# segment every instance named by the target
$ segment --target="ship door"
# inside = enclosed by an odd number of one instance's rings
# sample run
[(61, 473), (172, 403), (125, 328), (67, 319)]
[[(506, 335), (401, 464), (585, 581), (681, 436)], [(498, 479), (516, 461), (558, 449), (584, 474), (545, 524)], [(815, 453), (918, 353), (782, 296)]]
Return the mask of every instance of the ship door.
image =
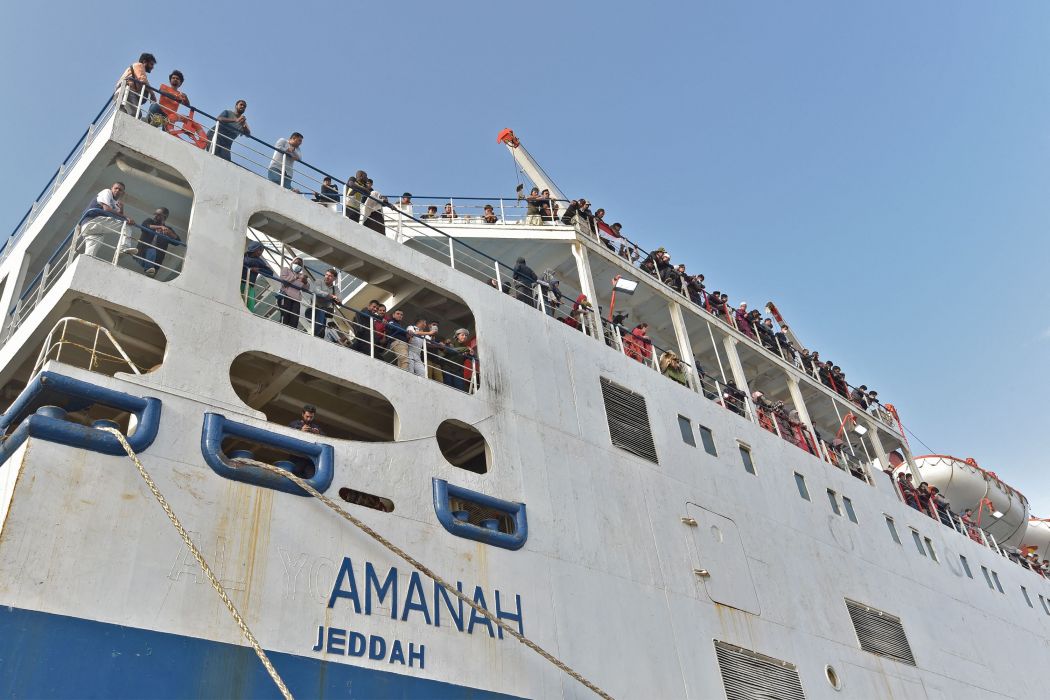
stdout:
[(698, 587), (708, 595), (714, 602), (754, 614), (760, 614), (760, 607), (747, 560), (735, 521), (693, 504), (687, 504), (687, 516), (696, 521), (696, 526), (688, 528), (692, 535), (696, 557), (694, 568)]

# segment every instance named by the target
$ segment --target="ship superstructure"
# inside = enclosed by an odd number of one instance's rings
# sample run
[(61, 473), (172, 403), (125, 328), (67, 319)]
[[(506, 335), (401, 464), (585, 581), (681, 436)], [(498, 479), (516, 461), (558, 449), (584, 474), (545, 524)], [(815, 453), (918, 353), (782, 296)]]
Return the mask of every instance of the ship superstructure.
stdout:
[[(1040, 697), (1045, 683), (1035, 672), (1050, 646), (1050, 582), (1004, 558), (1002, 547), (1022, 542), (1027, 500), (973, 529), (908, 507), (887, 470), (895, 452), (918, 478), (920, 468), (891, 412), (862, 409), (806, 371), (783, 348), (762, 346), (734, 325), (636, 269), (581, 220), (530, 222), (523, 200), (489, 200), (496, 223), (472, 200), (384, 208), (377, 194), (333, 178), (337, 195), (325, 197), (322, 171), (284, 159), (251, 136), (233, 141), (228, 161), (206, 137), (214, 120), (198, 108), (189, 136), (149, 123), (125, 90), (110, 100), (0, 253), (0, 383), (5, 404), (0, 493), (0, 688), (10, 696), (257, 696), (277, 693), (107, 426), (124, 431), (296, 696), (435, 697), (588, 697), (591, 692), (279, 476), (251, 465), (256, 460), (294, 472), (447, 579), (474, 601), (616, 697)], [(138, 224), (164, 207), (171, 236), (84, 207), (116, 182), (124, 183), (124, 210)], [(649, 324), (647, 342), (614, 323), (609, 312), (616, 279), (635, 282), (626, 308)], [(376, 326), (371, 301), (405, 312), (404, 324)], [(429, 342), (398, 333), (424, 319), (440, 328)], [(664, 375), (659, 361), (669, 350), (682, 360), (681, 383)], [(311, 405), (323, 434), (288, 426)], [(305, 282), (274, 279), (298, 259)]]

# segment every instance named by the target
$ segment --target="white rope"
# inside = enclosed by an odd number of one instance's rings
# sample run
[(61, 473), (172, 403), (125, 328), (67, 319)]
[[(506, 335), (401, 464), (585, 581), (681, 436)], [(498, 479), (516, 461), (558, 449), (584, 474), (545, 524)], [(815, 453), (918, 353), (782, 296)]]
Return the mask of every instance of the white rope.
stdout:
[(197, 562), (257, 655), (281, 693), (285, 700), (295, 700), (280, 676), (219, 581), (162, 494), (122, 433), (114, 428), (106, 427), (101, 429), (114, 435), (136, 466), (140, 474)]

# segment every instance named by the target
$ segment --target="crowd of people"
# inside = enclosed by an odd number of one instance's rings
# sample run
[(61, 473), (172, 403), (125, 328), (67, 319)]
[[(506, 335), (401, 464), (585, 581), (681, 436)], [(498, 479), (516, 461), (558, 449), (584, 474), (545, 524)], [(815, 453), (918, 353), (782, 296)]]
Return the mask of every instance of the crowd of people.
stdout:
[[(805, 348), (796, 348), (785, 324), (776, 324), (742, 301), (733, 307), (726, 292), (706, 290), (704, 274), (689, 274), (684, 263), (674, 264), (669, 252), (663, 246), (643, 256), (640, 248), (624, 236), (621, 223), (606, 224), (604, 209), (591, 210), (591, 203), (584, 198), (569, 201), (564, 210), (548, 189), (533, 187), (526, 196), (519, 184), (519, 197), (525, 201), (527, 225), (576, 224), (589, 231), (611, 250), (762, 347), (804, 371), (859, 408), (887, 421), (890, 417), (879, 403), (877, 392), (864, 386), (851, 387), (840, 367)], [(118, 87), (127, 83), (141, 102), (134, 108), (167, 130), (181, 129), (199, 135), (202, 131), (190, 116), (178, 114), (178, 106), (190, 104), (182, 89), (184, 75), (174, 70), (157, 94), (147, 82), (156, 60), (151, 54), (144, 54), (122, 74)], [(490, 278), (490, 284), (523, 301), (537, 306), (571, 326), (582, 330), (595, 308), (583, 293), (570, 302), (562, 292), (552, 269), (539, 276), (519, 257), (510, 279), (502, 283)], [(330, 177), (326, 175), (312, 199), (320, 204), (336, 204), (342, 199), (344, 216), (385, 234), (385, 207), (414, 218), (412, 195), (406, 191), (394, 205), (376, 189), (365, 171), (359, 169), (347, 182), (344, 196)], [(648, 363), (676, 382), (688, 384), (687, 364), (672, 351), (662, 351), (656, 359), (646, 323), (639, 323), (629, 330), (615, 319), (606, 330), (607, 339), (636, 361)], [(245, 115), (247, 102), (239, 99), (231, 110), (222, 111), (201, 143), (207, 145), (214, 139), (214, 153), (228, 160), (234, 139), (251, 133)], [(269, 179), (291, 190), (294, 166), (301, 158), (302, 133), (297, 132), (276, 141), (268, 169)], [(342, 342), (337, 330), (329, 334), (324, 320), (331, 312), (329, 296), (322, 294), (316, 306), (315, 334)], [(720, 388), (722, 402), (730, 409), (743, 414), (747, 398), (731, 381)], [(299, 306), (301, 291), (284, 283), (279, 300), (283, 319), (292, 319), (292, 308)], [(790, 427), (793, 409), (768, 406), (755, 404), (763, 423), (778, 425), (777, 418), (785, 418)], [(452, 221), (460, 217), (450, 201), (439, 214), (437, 205), (430, 205), (420, 219)], [(412, 334), (413, 338), (426, 338), (440, 358), (456, 346), (453, 337), (438, 341), (424, 331)], [(255, 263), (245, 262), (246, 302), (250, 309), (254, 304)], [(803, 435), (796, 441), (807, 450), (815, 451), (819, 436)], [(485, 206), (482, 219), (486, 224), (499, 222), (491, 204)], [(839, 446), (831, 444), (830, 451), (837, 453)], [(254, 257), (249, 250), (244, 260)]]
[[(765, 317), (756, 309), (749, 310), (746, 301), (733, 306), (727, 293), (717, 290), (707, 291), (704, 274), (690, 274), (684, 263), (675, 264), (664, 246), (642, 256), (643, 250), (623, 235), (622, 223), (605, 223), (605, 210), (600, 208), (592, 212), (590, 202), (585, 198), (570, 201), (560, 218), (558, 201), (552, 200), (550, 190), (533, 187), (526, 199), (528, 203), (526, 222), (533, 225), (542, 225), (556, 221), (569, 225), (576, 223), (584, 230), (588, 231), (613, 252), (728, 325), (738, 330), (753, 342), (801, 369), (859, 408), (881, 419), (889, 421), (891, 417), (878, 400), (878, 393), (864, 385), (854, 387), (849, 384), (842, 369), (832, 361), (820, 358), (819, 352), (796, 347), (789, 336), (787, 324), (774, 325), (774, 319)], [(630, 339), (625, 349), (633, 358), (644, 360), (651, 356)], [(630, 333), (636, 335), (638, 325)]]
[[(951, 505), (937, 487), (923, 481), (916, 486), (913, 475), (906, 470), (899, 469), (904, 463), (904, 459), (897, 451), (889, 455), (890, 464), (884, 469), (891, 479), (896, 472), (896, 485), (901, 496), (906, 505), (951, 528), (966, 535), (979, 544), (989, 546), (981, 530), (979, 516), (970, 508), (966, 508), (960, 513), (953, 512)], [(1006, 547), (1002, 549), (1010, 560), (1045, 577), (1050, 578), (1050, 559), (1040, 560), (1034, 548), (1030, 547), (1023, 550), (1016, 547)]]
[[(477, 339), (467, 328), (459, 328), (449, 336), (440, 336), (438, 324), (419, 312), (413, 320), (403, 309), (390, 309), (373, 298), (364, 309), (354, 309), (342, 303), (338, 290), (338, 271), (329, 267), (319, 279), (314, 279), (301, 257), (292, 258), (277, 273), (264, 258), (265, 247), (260, 241), (251, 241), (247, 247), (242, 263), (241, 293), (247, 307), (254, 313), (259, 302), (257, 298), (257, 279), (260, 275), (279, 283), (275, 304), (268, 310), (283, 324), (298, 330), (305, 323), (307, 331), (319, 338), (390, 363), (417, 376), (427, 377), (462, 391), (472, 391), (477, 382)], [(312, 304), (304, 305), (303, 294), (312, 296)]]

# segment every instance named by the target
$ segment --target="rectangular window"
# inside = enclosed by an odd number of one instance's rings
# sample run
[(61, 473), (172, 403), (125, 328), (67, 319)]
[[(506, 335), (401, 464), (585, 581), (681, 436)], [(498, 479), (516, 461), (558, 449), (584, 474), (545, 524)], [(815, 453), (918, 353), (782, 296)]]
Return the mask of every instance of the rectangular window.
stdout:
[(898, 545), (902, 544), (901, 540), (896, 530), (893, 519), (889, 516), (885, 516), (885, 520), (889, 531), (893, 539)]
[(678, 419), (679, 425), (682, 435), (683, 442), (691, 446), (696, 447), (695, 437), (693, 433), (690, 419), (679, 414)]
[(752, 459), (750, 450), (748, 447), (741, 445), (739, 449), (745, 471), (753, 475), (756, 474), (755, 468)]
[(981, 568), (985, 579), (989, 588), (994, 590), (994, 586), (990, 576), (989, 571), (986, 567), (982, 565)]
[(909, 528), (911, 532), (913, 539), (919, 553), (923, 556), (927, 556), (920, 534), (914, 528)]
[(854, 523), (859, 523), (854, 509), (852, 503), (851, 499), (843, 495), (842, 498), (843, 506), (846, 512), (848, 518)]
[(1021, 591), (1025, 600), (1027, 604), (1030, 608), (1034, 608), (1033, 604), (1027, 591), (1024, 586), (1020, 586)]
[(700, 434), (701, 440), (705, 450), (709, 455), (717, 457), (717, 453), (714, 442), (712, 431), (708, 428), (702, 425), (698, 425), (698, 429)]
[(797, 488), (800, 496), (804, 499), (808, 501), (810, 500), (808, 489), (806, 485), (804, 477), (795, 471), (794, 475)]
[(925, 545), (931, 559), (932, 559), (936, 562), (939, 562), (939, 560), (934, 549), (931, 539), (928, 537), (924, 537)]
[(1043, 596), (1043, 595), (1039, 594), (1039, 599), (1042, 606), (1047, 615), (1050, 615), (1050, 606), (1048, 606), (1047, 602)]
[(968, 561), (964, 555), (960, 555), (960, 561), (963, 568), (967, 576), (972, 579), (973, 577), (972, 572), (969, 566)]
[(830, 503), (831, 509), (835, 514), (841, 516), (842, 514), (841, 510), (838, 504), (836, 494), (833, 490), (827, 488), (827, 495)]
[(997, 573), (993, 570), (991, 573), (996, 589), (1001, 593), (1005, 593), (1002, 587)]

